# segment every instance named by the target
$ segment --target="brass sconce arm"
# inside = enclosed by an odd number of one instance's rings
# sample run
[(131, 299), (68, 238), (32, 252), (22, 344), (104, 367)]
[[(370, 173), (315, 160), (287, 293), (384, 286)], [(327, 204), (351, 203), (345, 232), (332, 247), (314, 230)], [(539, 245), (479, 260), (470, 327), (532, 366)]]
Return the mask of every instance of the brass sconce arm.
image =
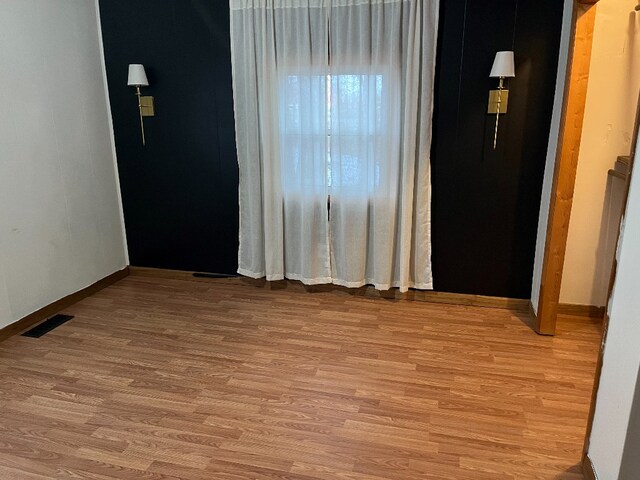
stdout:
[(489, 99), (488, 114), (496, 114), (496, 118), (494, 132), (493, 148), (496, 149), (500, 114), (507, 113), (509, 90), (504, 88), (504, 77), (500, 77), (498, 89), (490, 91)]
[(143, 147), (144, 146), (146, 146), (144, 127), (143, 117), (142, 110), (141, 93), (140, 86), (136, 84), (136, 94), (138, 98), (138, 102), (139, 114), (141, 130)]

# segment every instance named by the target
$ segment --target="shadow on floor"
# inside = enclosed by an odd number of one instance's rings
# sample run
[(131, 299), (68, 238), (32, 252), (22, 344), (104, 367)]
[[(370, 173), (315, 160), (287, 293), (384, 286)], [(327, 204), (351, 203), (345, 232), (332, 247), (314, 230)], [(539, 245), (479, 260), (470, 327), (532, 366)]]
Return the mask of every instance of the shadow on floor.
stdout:
[(578, 463), (569, 468), (563, 472), (555, 476), (553, 480), (581, 480), (586, 479), (582, 472), (582, 467), (580, 463)]

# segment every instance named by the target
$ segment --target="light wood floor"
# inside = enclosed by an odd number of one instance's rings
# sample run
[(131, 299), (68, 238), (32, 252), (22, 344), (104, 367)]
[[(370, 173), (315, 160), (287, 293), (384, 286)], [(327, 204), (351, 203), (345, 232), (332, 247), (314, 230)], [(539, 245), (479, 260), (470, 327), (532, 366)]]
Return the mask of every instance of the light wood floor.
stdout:
[(538, 337), (526, 324), (526, 314), (505, 310), (364, 298), (338, 292), (308, 293), (299, 288), (271, 290), (229, 281), (191, 281), (131, 276), (64, 311), (76, 317), (40, 339), (13, 337), (0, 344), (0, 479), (222, 479), (336, 480), (487, 479), (581, 479), (579, 463), (600, 333), (598, 323), (562, 319), (558, 337)]

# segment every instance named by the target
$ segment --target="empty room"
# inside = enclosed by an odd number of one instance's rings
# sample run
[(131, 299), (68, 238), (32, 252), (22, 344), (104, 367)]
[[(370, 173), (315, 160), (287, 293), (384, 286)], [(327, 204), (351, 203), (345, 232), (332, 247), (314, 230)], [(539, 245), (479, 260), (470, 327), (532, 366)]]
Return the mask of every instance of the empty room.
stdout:
[(634, 173), (640, 118), (640, 0), (0, 0), (0, 480), (92, 479), (205, 480), (637, 480), (640, 476), (640, 184)]

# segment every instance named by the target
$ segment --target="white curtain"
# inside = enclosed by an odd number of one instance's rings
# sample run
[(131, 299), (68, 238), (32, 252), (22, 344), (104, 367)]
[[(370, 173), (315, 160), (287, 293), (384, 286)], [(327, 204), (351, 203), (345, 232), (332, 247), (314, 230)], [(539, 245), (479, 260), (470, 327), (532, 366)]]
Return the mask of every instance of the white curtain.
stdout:
[(240, 240), (238, 273), (256, 278), (266, 276), (268, 280), (291, 278), (310, 284), (334, 283), (350, 287), (372, 284), (378, 289), (432, 288), (430, 226), (430, 148), (438, 0), (230, 0), (233, 79), (237, 146), (239, 167)]

